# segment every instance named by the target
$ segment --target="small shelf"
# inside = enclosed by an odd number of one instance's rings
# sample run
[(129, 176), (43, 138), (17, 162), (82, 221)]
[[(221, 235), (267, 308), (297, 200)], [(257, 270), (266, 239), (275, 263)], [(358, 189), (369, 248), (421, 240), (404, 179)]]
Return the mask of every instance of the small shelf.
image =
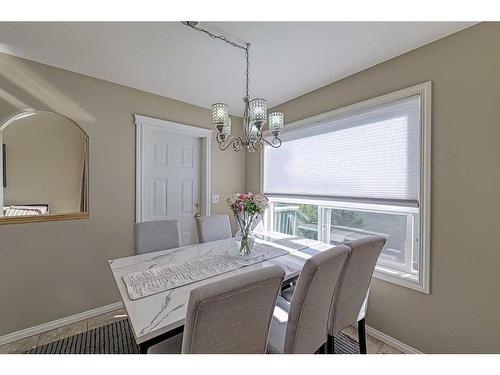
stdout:
[(54, 221), (71, 220), (84, 219), (88, 219), (90, 216), (89, 212), (76, 212), (72, 213), (50, 214), (45, 215), (27, 216), (8, 216), (0, 217), (0, 225), (11, 224), (18, 224), (39, 222)]

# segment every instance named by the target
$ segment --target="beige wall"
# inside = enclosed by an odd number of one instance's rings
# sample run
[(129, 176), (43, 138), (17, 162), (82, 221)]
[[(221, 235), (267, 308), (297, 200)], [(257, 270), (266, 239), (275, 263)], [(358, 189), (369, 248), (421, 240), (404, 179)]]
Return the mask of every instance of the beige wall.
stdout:
[[(430, 353), (500, 353), (500, 248), (498, 240), (500, 229), (500, 23), (483, 23), (319, 89), (274, 108), (284, 112), (288, 123), (430, 80), (433, 84), (432, 101), (432, 197), (431, 221), (431, 294), (427, 295), (375, 279), (370, 298), (368, 324), (381, 331), (422, 351)], [(259, 187), (259, 166), (257, 157), (247, 157), (246, 170), (246, 189), (256, 191)]]
[(7, 147), (6, 169), (7, 173), (7, 186), (4, 190), (4, 205), (43, 204), (48, 204), (50, 213), (76, 212), (80, 211), (85, 145), (86, 136), (79, 127), (69, 120), (53, 113), (41, 112), (36, 114), (19, 119), (15, 121), (2, 131), (2, 141)]
[[(500, 292), (498, 277), (500, 250), (497, 239), (500, 228), (499, 212), (500, 166), (500, 24), (485, 23), (463, 31), (320, 89), (277, 107), (285, 113), (287, 123), (430, 80), (433, 82), (433, 118), (431, 268), (431, 296), (376, 280), (371, 293), (368, 323), (378, 329), (425, 352), (500, 352)], [(108, 259), (130, 255), (133, 251), (135, 137), (132, 114), (137, 113), (202, 127), (210, 126), (210, 114), (208, 110), (173, 100), (9, 56), (0, 54), (0, 119), (28, 107), (59, 112), (76, 121), (88, 133), (90, 140), (90, 220), (9, 225), (0, 226), (0, 335), (115, 302), (119, 299), (107, 265)], [(246, 174), (244, 153), (221, 153), (214, 146), (212, 190), (222, 197), (234, 191), (249, 190), (258, 191), (258, 163), (255, 157), (247, 157)], [(224, 204), (213, 205), (213, 213), (226, 212)], [(233, 119), (234, 129), (238, 129), (239, 119)]]
[[(6, 55), (0, 53), (0, 120), (27, 107), (58, 112), (77, 122), (89, 135), (89, 187), (90, 219), (84, 220), (8, 225), (0, 225), (0, 336), (5, 334), (119, 301), (119, 296), (108, 266), (107, 260), (133, 254), (133, 226), (135, 215), (135, 130), (132, 113), (136, 113), (201, 127), (209, 127), (211, 119), (209, 110), (166, 98)], [(224, 197), (230, 193), (244, 189), (244, 153), (220, 152), (214, 143), (212, 159), (212, 192)], [(222, 202), (212, 206), (212, 213), (228, 212)], [(240, 129), (241, 119), (233, 118), (234, 129)]]

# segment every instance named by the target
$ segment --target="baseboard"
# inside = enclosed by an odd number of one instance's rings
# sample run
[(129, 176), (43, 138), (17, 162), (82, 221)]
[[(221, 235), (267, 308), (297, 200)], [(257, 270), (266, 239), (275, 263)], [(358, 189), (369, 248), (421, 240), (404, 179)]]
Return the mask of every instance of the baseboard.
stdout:
[(123, 307), (123, 303), (120, 302), (115, 303), (90, 310), (66, 317), (56, 320), (32, 327), (8, 334), (0, 337), (0, 345), (2, 345), (18, 340), (54, 329), (70, 324), (94, 317)]
[(420, 351), (394, 338), (367, 325), (366, 326), (366, 333), (371, 336), (388, 345), (406, 354), (425, 354)]
[[(115, 303), (90, 310), (70, 316), (46, 323), (15, 332), (0, 337), (0, 345), (2, 345), (54, 329), (70, 324), (94, 317), (123, 307), (123, 303), (120, 302)], [(422, 352), (398, 340), (367, 325), (366, 326), (366, 333), (384, 343), (406, 354), (423, 354)]]

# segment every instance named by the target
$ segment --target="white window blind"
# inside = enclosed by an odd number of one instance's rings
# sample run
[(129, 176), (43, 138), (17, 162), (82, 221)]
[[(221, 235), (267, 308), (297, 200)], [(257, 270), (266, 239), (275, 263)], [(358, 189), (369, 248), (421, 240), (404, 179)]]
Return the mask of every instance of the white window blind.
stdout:
[(264, 151), (264, 192), (268, 194), (320, 196), (330, 197), (404, 201), (418, 204), (420, 180), (420, 96), (416, 95), (403, 99), (394, 101), (369, 109), (339, 117), (313, 125), (283, 133), (283, 144), (278, 150), (267, 146)]

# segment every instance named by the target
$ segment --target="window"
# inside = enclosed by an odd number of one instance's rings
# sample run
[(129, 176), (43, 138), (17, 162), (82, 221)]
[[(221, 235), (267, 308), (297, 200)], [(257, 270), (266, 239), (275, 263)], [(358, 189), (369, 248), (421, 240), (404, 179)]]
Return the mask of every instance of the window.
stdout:
[(340, 244), (369, 235), (381, 235), (387, 237), (387, 242), (379, 258), (375, 273), (376, 277), (425, 292), (429, 292), (428, 247), (430, 187), (430, 82), (288, 125), (282, 137), (283, 145), (278, 149), (266, 146), (262, 156), (262, 191), (269, 196), (271, 203), (265, 222), (266, 229), (310, 238), (333, 244)]

